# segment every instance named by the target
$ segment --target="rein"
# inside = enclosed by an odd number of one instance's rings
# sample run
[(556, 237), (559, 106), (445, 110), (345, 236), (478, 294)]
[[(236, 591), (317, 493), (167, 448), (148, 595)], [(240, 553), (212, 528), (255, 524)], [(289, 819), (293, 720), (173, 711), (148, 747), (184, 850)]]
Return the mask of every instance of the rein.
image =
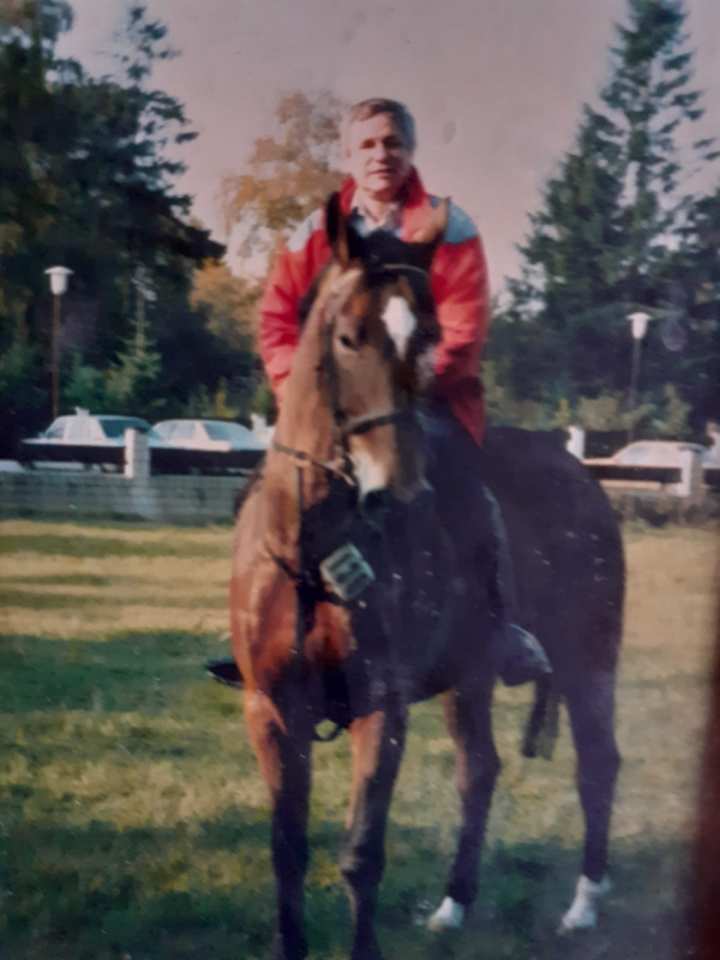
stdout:
[(299, 470), (308, 466), (316, 466), (331, 474), (339, 477), (352, 486), (356, 485), (355, 478), (347, 468), (346, 458), (344, 454), (332, 460), (321, 460), (313, 457), (305, 451), (285, 445), (273, 440), (272, 449), (294, 459)]

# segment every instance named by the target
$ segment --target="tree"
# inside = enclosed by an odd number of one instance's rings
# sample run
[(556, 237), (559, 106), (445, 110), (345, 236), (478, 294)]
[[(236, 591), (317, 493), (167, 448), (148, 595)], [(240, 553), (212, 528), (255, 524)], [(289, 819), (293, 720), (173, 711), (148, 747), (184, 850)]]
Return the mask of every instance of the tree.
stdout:
[(237, 229), (240, 236), (240, 250), (243, 255), (266, 254), (315, 208), (321, 206), (328, 194), (338, 187), (340, 182), (338, 143), (342, 105), (332, 94), (324, 93), (311, 97), (299, 91), (282, 96), (275, 112), (277, 131), (275, 135), (257, 138), (245, 171), (225, 177), (220, 188), (227, 232)]
[(234, 275), (225, 263), (208, 261), (195, 271), (191, 296), (192, 307), (205, 313), (209, 330), (233, 350), (249, 350), (255, 331), (255, 312), (262, 289), (259, 284)]
[[(119, 59), (120, 72), (114, 76), (90, 77), (76, 61), (58, 59), (54, 48), (59, 33), (72, 26), (70, 5), (59, 0), (3, 0), (0, 10), (0, 286), (0, 351), (29, 338), (40, 343), (46, 338), (47, 283), (43, 270), (52, 262), (64, 263), (74, 271), (70, 295), (93, 305), (98, 320), (92, 345), (73, 358), (64, 358), (64, 383), (72, 375), (78, 391), (93, 393), (94, 371), (116, 370), (113, 382), (126, 382), (130, 369), (116, 358), (139, 359), (126, 345), (135, 339), (136, 299), (133, 282), (141, 268), (154, 298), (148, 302), (145, 323), (163, 357), (163, 369), (147, 363), (142, 377), (156, 376), (156, 400), (182, 405), (196, 384), (175, 355), (186, 348), (200, 357), (217, 352), (214, 337), (201, 316), (192, 316), (189, 299), (195, 266), (221, 256), (225, 248), (209, 239), (209, 233), (189, 220), (190, 198), (176, 192), (173, 185), (183, 166), (170, 152), (193, 137), (181, 103), (150, 85), (153, 64), (174, 54), (166, 45), (166, 27), (148, 17), (143, 5), (133, 4), (129, 9), (126, 35)], [(45, 385), (41, 353), (36, 353), (36, 365), (27, 382), (27, 410), (32, 392)], [(23, 409), (22, 395), (15, 402)]]
[[(691, 55), (684, 51), (683, 27), (685, 15), (679, 0), (629, 0), (627, 25), (617, 26), (617, 43), (611, 51), (613, 66), (598, 108), (585, 107), (575, 144), (545, 188), (541, 209), (531, 216), (529, 237), (520, 249), (524, 259), (522, 275), (509, 283), (509, 299), (499, 321), (500, 334), (490, 349), (499, 375), (508, 377), (515, 393), (556, 407), (560, 396), (575, 406), (582, 395), (588, 400), (606, 393), (622, 394), (626, 388), (631, 344), (626, 317), (637, 308), (649, 310), (663, 323), (652, 326), (643, 354), (644, 400), (662, 406), (665, 385), (675, 382), (681, 399), (689, 399), (691, 371), (705, 347), (694, 334), (694, 319), (685, 311), (691, 297), (685, 292), (678, 298), (677, 269), (681, 245), (692, 262), (692, 224), (707, 215), (706, 208), (685, 191), (685, 182), (700, 163), (711, 163), (720, 156), (711, 138), (695, 139), (685, 151), (677, 146), (702, 115), (700, 92), (691, 88)], [(683, 328), (677, 321), (681, 306)]]

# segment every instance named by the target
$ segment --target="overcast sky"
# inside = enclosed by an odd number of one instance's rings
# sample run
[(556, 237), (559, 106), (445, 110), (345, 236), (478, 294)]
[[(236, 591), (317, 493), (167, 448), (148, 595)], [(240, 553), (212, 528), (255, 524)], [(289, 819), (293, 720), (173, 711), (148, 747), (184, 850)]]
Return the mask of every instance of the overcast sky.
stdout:
[[(182, 151), (189, 170), (179, 186), (194, 196), (194, 213), (224, 241), (217, 193), (223, 173), (241, 171), (256, 137), (271, 131), (273, 109), (283, 91), (299, 88), (310, 92), (324, 87), (347, 101), (381, 95), (406, 101), (417, 118), (419, 134), (417, 162), (426, 184), (433, 192), (452, 195), (477, 222), (485, 240), (494, 290), (499, 291), (504, 276), (517, 273), (518, 259), (514, 247), (525, 235), (528, 212), (538, 207), (542, 185), (572, 142), (583, 101), (594, 101), (608, 73), (608, 51), (613, 39), (613, 23), (625, 17), (626, 0), (372, 0), (361, 4), (352, 0), (149, 0), (151, 15), (164, 21), (182, 57), (158, 67), (154, 83), (182, 101), (199, 137)], [(705, 92), (706, 115), (698, 134), (714, 135), (720, 128), (720, 0), (687, 0), (689, 45), (695, 52), (696, 85)], [(122, 23), (126, 0), (71, 0), (76, 16), (74, 29), (63, 41), (61, 53), (78, 57), (92, 70), (108, 72), (114, 32)]]

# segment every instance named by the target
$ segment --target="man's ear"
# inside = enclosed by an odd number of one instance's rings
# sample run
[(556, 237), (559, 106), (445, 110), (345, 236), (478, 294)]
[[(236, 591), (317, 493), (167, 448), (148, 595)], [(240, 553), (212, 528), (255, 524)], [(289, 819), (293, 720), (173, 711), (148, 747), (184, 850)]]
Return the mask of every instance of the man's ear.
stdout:
[(448, 224), (450, 204), (450, 198), (442, 198), (436, 206), (432, 207), (426, 223), (415, 231), (410, 239), (411, 243), (439, 245), (445, 234)]
[(326, 205), (325, 216), (326, 233), (336, 261), (343, 267), (348, 267), (350, 260), (350, 254), (347, 222), (342, 211), (339, 192), (334, 192), (329, 197)]

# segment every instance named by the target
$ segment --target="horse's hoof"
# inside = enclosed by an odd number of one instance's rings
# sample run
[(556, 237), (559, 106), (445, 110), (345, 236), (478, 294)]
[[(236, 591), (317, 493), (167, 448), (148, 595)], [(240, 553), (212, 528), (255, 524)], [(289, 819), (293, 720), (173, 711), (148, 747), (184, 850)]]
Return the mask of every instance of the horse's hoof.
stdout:
[(384, 960), (384, 958), (377, 941), (374, 937), (371, 941), (365, 942), (361, 945), (357, 943), (353, 948), (350, 960)]
[(306, 960), (308, 953), (307, 944), (304, 937), (294, 940), (290, 943), (285, 942), (280, 934), (276, 932), (273, 942), (271, 953), (271, 960)]
[(446, 896), (439, 907), (427, 921), (427, 926), (430, 931), (437, 933), (449, 930), (458, 929), (462, 927), (465, 915), (465, 908), (450, 897)]
[(558, 931), (561, 935), (570, 933), (574, 931), (593, 929), (597, 924), (599, 900), (611, 890), (611, 883), (606, 875), (600, 882), (594, 882), (585, 876), (580, 876), (577, 883), (575, 895), (572, 905), (562, 918)]

